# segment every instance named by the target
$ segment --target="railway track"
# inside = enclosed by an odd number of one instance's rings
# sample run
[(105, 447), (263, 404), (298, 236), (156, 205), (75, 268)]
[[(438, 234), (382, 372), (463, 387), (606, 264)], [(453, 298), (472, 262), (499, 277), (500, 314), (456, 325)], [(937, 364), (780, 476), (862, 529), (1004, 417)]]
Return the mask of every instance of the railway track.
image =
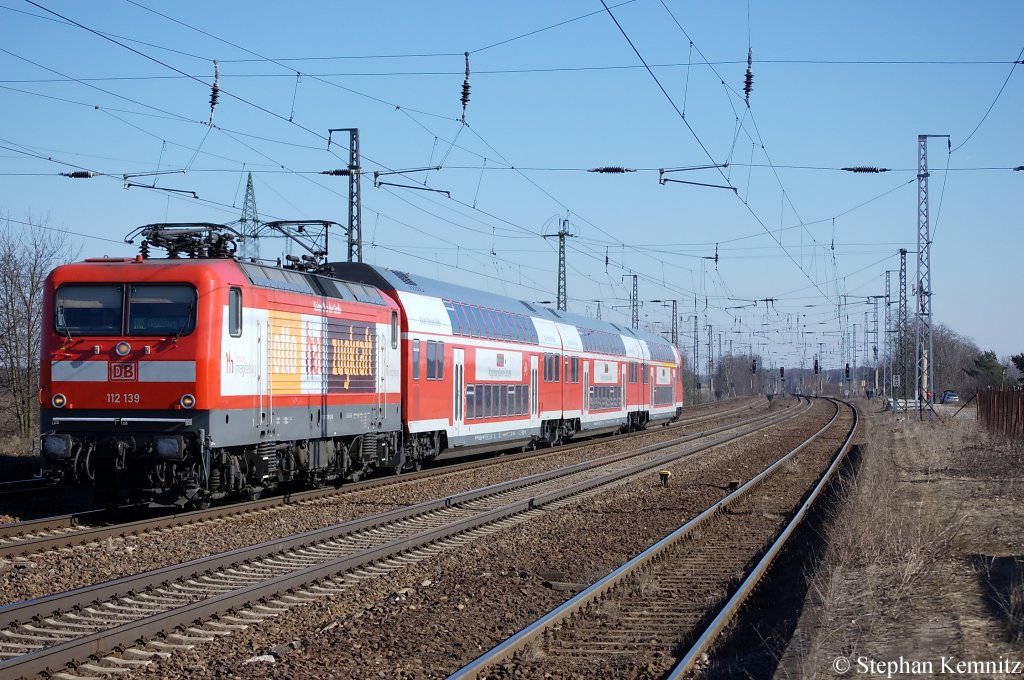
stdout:
[(33, 492), (37, 492), (52, 489), (47, 483), (46, 479), (39, 477), (33, 477), (19, 480), (13, 480), (0, 482), (0, 497), (8, 497)]
[(858, 415), (852, 406), (835, 400), (836, 414), (827, 425), (730, 494), (630, 561), (450, 676), (456, 679), (484, 677), (543, 677), (544, 673), (578, 677), (610, 677), (618, 675), (685, 677), (703, 663), (718, 636), (726, 629), (799, 522), (842, 462), (857, 429)]
[[(719, 436), (697, 444), (685, 444), (709, 436), (710, 432), (692, 434), (625, 454), (619, 454), (467, 492), (197, 560), (4, 607), (0, 617), (0, 677), (21, 677), (76, 666), (78, 675), (104, 675), (144, 664), (177, 648), (224, 635), (320, 597), (337, 595), (353, 582), (411, 564), (516, 523), (526, 521), (545, 510), (572, 504), (622, 481), (797, 416), (810, 408), (810, 403), (717, 429)], [(85, 660), (119, 646), (127, 650), (89, 663)], [(185, 630), (156, 641), (153, 637), (176, 629)], [(132, 648), (140, 638), (152, 641)]]
[[(46, 551), (141, 534), (189, 524), (196, 524), (260, 511), (280, 506), (291, 505), (403, 483), (439, 475), (455, 473), (501, 462), (502, 459), (488, 458), (462, 463), (440, 465), (419, 472), (367, 480), (342, 486), (284, 494), (263, 499), (213, 507), (209, 509), (166, 514), (125, 522), (123, 513), (105, 510), (93, 510), (0, 525), (0, 558), (12, 559)], [(654, 430), (575, 442), (559, 447), (515, 455), (516, 461), (546, 456), (600, 443), (626, 439), (658, 431)], [(756, 407), (752, 404), (745, 404), (725, 410), (701, 413), (673, 424), (672, 429), (686, 428), (744, 413)]]

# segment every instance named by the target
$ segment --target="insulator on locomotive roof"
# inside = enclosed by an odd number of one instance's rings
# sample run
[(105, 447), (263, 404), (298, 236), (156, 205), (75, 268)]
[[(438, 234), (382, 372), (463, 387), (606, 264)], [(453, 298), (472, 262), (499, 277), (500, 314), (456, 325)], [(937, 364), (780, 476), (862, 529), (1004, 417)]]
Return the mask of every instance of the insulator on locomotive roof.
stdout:
[(143, 259), (148, 259), (150, 255), (150, 245), (148, 239), (143, 239), (140, 244), (140, 254)]

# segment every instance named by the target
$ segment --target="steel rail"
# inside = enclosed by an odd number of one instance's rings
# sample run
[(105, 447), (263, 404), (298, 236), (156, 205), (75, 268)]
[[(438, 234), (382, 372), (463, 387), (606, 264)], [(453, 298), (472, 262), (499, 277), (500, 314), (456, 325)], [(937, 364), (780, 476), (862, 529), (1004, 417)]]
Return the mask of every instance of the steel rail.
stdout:
[[(491, 458), (435, 467), (422, 471), (361, 481), (336, 487), (287, 493), (253, 501), (247, 501), (205, 509), (167, 514), (154, 518), (114, 524), (104, 524), (90, 528), (82, 525), (90, 521), (103, 520), (109, 510), (91, 510), (65, 515), (0, 525), (0, 558), (12, 558), (54, 549), (82, 545), (112, 537), (116, 538), (137, 535), (152, 531), (250, 513), (270, 508), (290, 505), (397, 484), (439, 475), (452, 474), (490, 465), (551, 455), (584, 447), (649, 434), (657, 430), (646, 430), (601, 438), (576, 442), (552, 449), (546, 449), (518, 455), (513, 459), (500, 460)], [(706, 414), (690, 420), (674, 423), (674, 427), (689, 426), (752, 409), (754, 405), (744, 405), (722, 412)], [(723, 430), (719, 428), (696, 433), (702, 437)]]
[(19, 480), (12, 480), (0, 482), (0, 495), (13, 495), (32, 491), (47, 490), (47, 479), (40, 477), (33, 477)]
[[(796, 455), (830, 429), (840, 416), (841, 408), (837, 401), (828, 399), (836, 405), (836, 412), (829, 422), (799, 445), (767, 467), (732, 493), (707, 508), (670, 534), (536, 621), (450, 675), (449, 680), (463, 680), (480, 677), (487, 668), (501, 662), (521, 650), (557, 625), (565, 621), (614, 588), (644, 565), (650, 564), (683, 539), (688, 537), (729, 506), (748, 495)], [(836, 457), (837, 462), (845, 453), (846, 446)]]
[(792, 519), (750, 573), (697, 640), (683, 656), (667, 678), (671, 680), (679, 680), (693, 669), (695, 664), (733, 620), (751, 593), (766, 573), (782, 548), (802, 521), (811, 507), (834, 476), (848, 453), (859, 424), (860, 416), (856, 407), (847, 403), (854, 416), (854, 422), (842, 446), (828, 469)]
[[(558, 489), (535, 495), (526, 494), (511, 503), (393, 541), (214, 596), (18, 656), (0, 663), (0, 677), (15, 677), (67, 666), (116, 647), (134, 644), (139, 639), (257, 601), (264, 600), (338, 573), (417, 547), (595, 489), (633, 475), (656, 468), (760, 430), (805, 412), (809, 406), (774, 413), (723, 437)], [(470, 502), (511, 490), (522, 490), (549, 480), (600, 467), (594, 460), (560, 469), (490, 486), (313, 531), (92, 586), (16, 604), (0, 609), (0, 626), (6, 627), (136, 593), (266, 557), (340, 538), (360, 530), (387, 525), (448, 508), (461, 507)], [(639, 451), (655, 451), (680, 444), (655, 444)]]

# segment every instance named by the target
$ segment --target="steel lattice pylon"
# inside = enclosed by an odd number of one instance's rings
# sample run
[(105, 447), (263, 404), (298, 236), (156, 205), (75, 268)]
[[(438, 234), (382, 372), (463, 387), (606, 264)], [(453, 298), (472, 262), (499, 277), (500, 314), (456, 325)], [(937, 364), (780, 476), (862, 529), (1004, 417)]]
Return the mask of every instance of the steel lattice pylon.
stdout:
[(917, 241), (917, 283), (915, 292), (917, 321), (916, 326), (916, 338), (915, 395), (919, 400), (927, 397), (934, 389), (934, 369), (932, 360), (932, 296), (930, 258), (930, 240), (927, 143), (928, 137), (944, 137), (948, 139), (948, 135), (918, 135), (918, 218)]
[(639, 328), (639, 314), (638, 285), (638, 275), (633, 274), (632, 277), (633, 281), (632, 290), (632, 311), (631, 320), (632, 328), (637, 329)]
[[(567, 311), (567, 292), (566, 269), (566, 236), (574, 236), (568, 230), (568, 219), (561, 220), (561, 227), (558, 233), (552, 235), (548, 234), (544, 235), (545, 239), (551, 237), (557, 236), (559, 240), (558, 274), (556, 306), (559, 311)], [(600, 318), (600, 307), (598, 307), (598, 318)]]
[(884, 394), (889, 398), (893, 398), (893, 340), (892, 317), (890, 308), (891, 302), (891, 270), (885, 271), (885, 299), (884, 322), (884, 347), (883, 384)]
[(259, 259), (259, 244), (257, 233), (260, 224), (257, 213), (252, 176), (249, 172), (245, 193), (241, 218), (239, 224), (239, 230), (242, 235), (241, 256), (246, 259)]
[(900, 248), (899, 299), (897, 326), (897, 345), (896, 349), (897, 363), (898, 393), (903, 400), (908, 398), (909, 379), (908, 381), (909, 366), (906, 342), (908, 320), (907, 299), (907, 285), (906, 256), (908, 251)]
[(699, 346), (700, 344), (699, 337), (698, 316), (695, 314), (693, 318), (693, 369), (696, 397), (697, 403), (700, 403), (700, 384), (699, 373), (700, 369), (699, 352)]
[(359, 144), (359, 132), (357, 128), (350, 129), (349, 179), (348, 239), (348, 262), (363, 262), (363, 246), (361, 226), (361, 193), (360, 178), (361, 174)]

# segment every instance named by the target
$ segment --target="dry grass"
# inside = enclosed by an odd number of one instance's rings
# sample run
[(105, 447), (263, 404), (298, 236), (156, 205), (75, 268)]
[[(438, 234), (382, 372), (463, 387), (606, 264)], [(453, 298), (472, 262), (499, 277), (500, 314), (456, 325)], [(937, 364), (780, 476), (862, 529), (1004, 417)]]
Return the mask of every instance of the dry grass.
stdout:
[(895, 621), (904, 616), (937, 564), (957, 551), (963, 524), (959, 506), (951, 505), (938, 511), (908, 502), (899, 480), (910, 466), (913, 474), (926, 476), (947, 467), (955, 447), (962, 445), (967, 433), (949, 433), (908, 423), (896, 428), (900, 441), (893, 441), (890, 427), (866, 426), (866, 446), (857, 475), (838, 477), (837, 500), (828, 513), (825, 530), (827, 541), (822, 561), (810, 579), (809, 598), (819, 612), (814, 631), (804, 632), (798, 648), (800, 677), (832, 677), (831, 670), (821, 662), (840, 654), (854, 656)]
[(1009, 640), (1014, 643), (1024, 642), (1024, 561), (1019, 557), (1004, 557), (980, 556), (975, 563), (975, 568), (985, 585), (989, 601), (997, 611), (1002, 621)]

